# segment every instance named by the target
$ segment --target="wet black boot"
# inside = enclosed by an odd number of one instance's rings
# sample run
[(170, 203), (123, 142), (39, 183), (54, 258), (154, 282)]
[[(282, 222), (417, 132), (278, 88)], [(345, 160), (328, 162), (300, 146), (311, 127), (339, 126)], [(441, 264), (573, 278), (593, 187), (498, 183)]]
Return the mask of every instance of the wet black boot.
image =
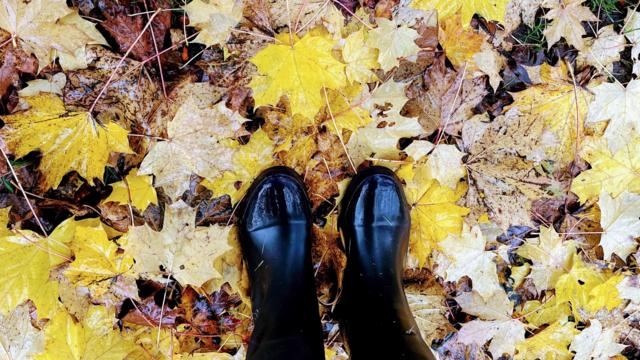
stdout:
[(347, 265), (344, 276), (342, 294), (337, 310), (338, 316), (342, 318), (342, 325), (352, 360), (402, 359), (419, 360), (436, 359), (423, 340), (408, 305), (402, 283), (403, 268), (410, 234), (410, 213), (400, 182), (392, 171), (383, 167), (370, 167), (358, 173), (352, 180), (346, 191), (341, 207), (339, 225), (344, 237), (347, 254)]
[(240, 209), (239, 236), (250, 279), (254, 328), (248, 348), (247, 360), (283, 360), (287, 359), (314, 360), (324, 359), (323, 338), (315, 289), (311, 256), (310, 230), (311, 226), (310, 205), (301, 179), (293, 170), (282, 167), (275, 167), (267, 170), (255, 180), (245, 196)]

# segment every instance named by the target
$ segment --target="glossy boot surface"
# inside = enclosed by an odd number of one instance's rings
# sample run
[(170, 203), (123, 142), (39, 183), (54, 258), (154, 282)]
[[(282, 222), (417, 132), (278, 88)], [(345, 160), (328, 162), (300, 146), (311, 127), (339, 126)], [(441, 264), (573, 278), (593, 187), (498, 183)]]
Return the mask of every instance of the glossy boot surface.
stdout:
[(344, 237), (347, 254), (347, 263), (343, 283), (343, 290), (337, 311), (342, 320), (342, 325), (352, 360), (400, 359), (423, 360), (435, 358), (421, 336), (406, 299), (402, 281), (403, 270), (410, 233), (410, 213), (400, 182), (392, 171), (382, 167), (370, 167), (359, 172), (352, 180), (342, 201), (339, 225)]
[(254, 327), (247, 353), (247, 360), (276, 360), (293, 359), (308, 360), (324, 359), (323, 340), (312, 267), (310, 234), (311, 222), (310, 207), (303, 182), (293, 170), (282, 167), (275, 167), (267, 170), (255, 180), (244, 199), (240, 209), (239, 236), (250, 279)]

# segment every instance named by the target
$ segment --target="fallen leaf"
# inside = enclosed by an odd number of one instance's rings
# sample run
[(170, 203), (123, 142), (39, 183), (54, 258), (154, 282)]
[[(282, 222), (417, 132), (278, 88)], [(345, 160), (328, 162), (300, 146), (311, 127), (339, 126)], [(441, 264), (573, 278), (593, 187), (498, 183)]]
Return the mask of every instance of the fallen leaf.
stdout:
[(6, 315), (0, 312), (0, 326), (3, 330), (0, 334), (0, 355), (3, 359), (20, 360), (27, 360), (44, 350), (44, 334), (39, 330), (32, 326), (29, 306), (26, 304), (18, 307)]
[(585, 0), (546, 0), (543, 6), (551, 8), (543, 17), (551, 21), (550, 25), (543, 31), (547, 41), (549, 49), (562, 38), (566, 40), (568, 44), (573, 46), (579, 50), (585, 50), (585, 42), (583, 38), (586, 32), (582, 26), (582, 21), (597, 21), (598, 19), (591, 11), (588, 7), (582, 5)]
[(611, 261), (611, 255), (615, 254), (624, 260), (636, 249), (638, 245), (634, 238), (640, 236), (640, 196), (626, 191), (614, 198), (605, 192), (601, 192), (598, 203), (601, 213), (601, 224), (603, 231), (601, 237), (600, 244), (603, 248), (604, 252), (604, 258)]
[(126, 253), (130, 254), (136, 261), (133, 269), (145, 277), (161, 281), (165, 273), (170, 274), (183, 285), (201, 286), (204, 282), (221, 276), (213, 265), (214, 260), (231, 248), (227, 243), (229, 228), (221, 226), (195, 227), (195, 214), (196, 210), (191, 208), (182, 201), (178, 201), (172, 205), (166, 207), (163, 228), (158, 232), (153, 230), (147, 225), (132, 227), (127, 237), (127, 242), (122, 244)]
[(102, 306), (91, 306), (85, 319), (82, 323), (76, 323), (72, 317), (63, 311), (58, 312), (45, 327), (46, 341), (45, 352), (36, 356), (36, 360), (83, 359), (123, 359), (134, 350), (136, 345), (129, 339), (113, 329), (116, 315)]
[(548, 228), (541, 225), (539, 237), (534, 239), (528, 239), (527, 242), (518, 248), (517, 254), (532, 261), (532, 270), (528, 277), (532, 279), (538, 291), (541, 291), (555, 288), (557, 282), (560, 276), (568, 271), (571, 267), (571, 261), (576, 251), (575, 242), (571, 240), (563, 241), (563, 238), (559, 236), (553, 227)]
[(580, 53), (577, 60), (593, 66), (601, 71), (613, 71), (613, 63), (620, 60), (620, 53), (625, 49), (626, 45), (625, 35), (617, 33), (612, 24), (599, 29), (598, 33), (596, 38), (592, 40), (588, 38), (585, 50)]
[(567, 349), (575, 336), (580, 332), (575, 329), (575, 323), (564, 321), (556, 321), (548, 327), (543, 330), (539, 333), (527, 339), (516, 347), (517, 353), (514, 358), (517, 360), (531, 360), (544, 359), (567, 360), (572, 359), (574, 354)]
[(46, 238), (27, 230), (21, 230), (12, 235), (0, 238), (0, 271), (4, 275), (4, 281), (0, 283), (0, 289), (4, 295), (0, 301), (0, 311), (5, 313), (11, 311), (20, 304), (29, 299), (35, 304), (39, 318), (49, 318), (55, 314), (58, 307), (58, 283), (50, 280), (50, 271), (60, 265), (71, 260), (71, 252), (69, 244), (75, 230), (75, 222), (72, 218), (62, 223)]
[(408, 57), (417, 54), (420, 49), (414, 41), (420, 36), (416, 31), (404, 25), (398, 25), (393, 21), (383, 18), (377, 18), (378, 27), (370, 31), (367, 40), (367, 45), (378, 50), (378, 61), (382, 69), (386, 72), (399, 65), (399, 59)]
[(219, 1), (211, 0), (208, 2), (201, 0), (195, 0), (182, 7), (187, 13), (190, 21), (189, 25), (196, 27), (200, 32), (192, 42), (203, 44), (209, 46), (225, 42), (231, 32), (231, 29), (236, 26), (242, 18), (243, 4), (242, 0), (230, 1)]
[(590, 164), (591, 168), (579, 174), (572, 182), (571, 191), (578, 195), (580, 202), (585, 202), (598, 196), (604, 190), (613, 197), (617, 197), (625, 191), (634, 192), (640, 192), (640, 149), (640, 138), (636, 138), (628, 144), (615, 152), (611, 151), (605, 139), (601, 138), (589, 138), (583, 142), (581, 154), (582, 158)]
[(345, 38), (342, 50), (342, 55), (346, 65), (346, 74), (347, 78), (351, 83), (356, 82), (365, 83), (373, 81), (376, 77), (372, 70), (379, 68), (378, 60), (378, 51), (372, 48), (367, 45), (365, 28), (351, 34)]
[(155, 143), (141, 164), (138, 173), (140, 175), (155, 175), (155, 186), (164, 188), (171, 197), (175, 198), (182, 194), (188, 188), (191, 175), (195, 174), (208, 179), (215, 179), (220, 176), (221, 171), (232, 169), (231, 162), (234, 152), (233, 148), (224, 140), (233, 137), (240, 128), (245, 119), (238, 114), (226, 108), (224, 102), (216, 103), (206, 98), (190, 97), (181, 105), (172, 121), (167, 126), (168, 139)]
[(447, 145), (443, 144), (435, 146), (435, 147), (429, 156), (426, 162), (431, 177), (436, 180), (441, 184), (455, 190), (460, 180), (465, 178), (466, 174), (466, 171), (462, 161), (465, 154), (459, 151), (455, 145)]
[(452, 262), (443, 270), (446, 275), (445, 281), (456, 281), (464, 276), (468, 276), (471, 280), (473, 284), (473, 289), (486, 299), (496, 291), (501, 290), (498, 280), (494, 253), (485, 250), (486, 241), (479, 227), (475, 226), (472, 228), (465, 224), (460, 236), (450, 235), (444, 240), (438, 243), (443, 252)]
[(43, 188), (47, 189), (58, 187), (64, 175), (71, 171), (75, 170), (90, 184), (94, 185), (94, 177), (101, 180), (111, 152), (130, 153), (127, 131), (114, 123), (98, 124), (88, 112), (68, 112), (61, 99), (54, 95), (45, 93), (25, 100), (31, 108), (25, 111), (1, 117), (6, 126), (1, 131), (8, 146), (16, 157), (20, 158), (35, 150), (39, 150), (43, 153), (40, 168), (44, 174)]
[(202, 184), (211, 189), (216, 196), (220, 196), (226, 194), (231, 196), (232, 202), (236, 202), (242, 198), (255, 177), (266, 168), (273, 164), (273, 154), (274, 148), (273, 143), (263, 130), (257, 130), (251, 137), (248, 143), (244, 145), (238, 145), (236, 142), (232, 147), (235, 151), (232, 158), (230, 169), (223, 172), (221, 177), (212, 181), (206, 181)]
[(591, 319), (589, 327), (581, 331), (573, 340), (570, 346), (569, 350), (575, 352), (574, 360), (581, 360), (600, 359), (605, 360), (620, 354), (627, 346), (617, 343), (617, 336), (614, 328), (604, 328), (598, 319)]
[(466, 28), (462, 26), (461, 16), (457, 14), (440, 21), (440, 27), (441, 31), (438, 34), (439, 42), (444, 49), (447, 57), (456, 68), (460, 67), (473, 58), (476, 53), (480, 52), (484, 40), (483, 36), (479, 34), (477, 30)]
[(150, 204), (158, 204), (157, 195), (155, 189), (153, 186), (153, 176), (147, 175), (137, 175), (137, 170), (135, 169), (130, 171), (123, 181), (121, 181), (110, 184), (113, 190), (109, 196), (103, 201), (104, 203), (113, 202), (120, 204), (130, 204), (143, 213)]
[(440, 20), (446, 19), (458, 12), (462, 14), (462, 22), (464, 26), (468, 26), (474, 14), (478, 14), (489, 20), (503, 21), (508, 0), (419, 0), (415, 0), (411, 2), (411, 7), (424, 10), (435, 9), (438, 11), (438, 16)]
[(321, 106), (325, 104), (325, 98), (322, 88), (337, 89), (346, 85), (345, 65), (332, 56), (332, 50), (334, 43), (330, 38), (309, 33), (301, 38), (294, 38), (290, 44), (289, 33), (282, 33), (277, 35), (277, 42), (268, 46), (255, 55), (250, 61), (258, 68), (259, 75), (252, 78), (250, 85), (252, 89), (256, 107), (271, 104), (277, 104), (281, 96), (286, 95), (289, 99), (292, 114), (300, 114), (307, 118), (312, 119)]
[(631, 80), (626, 87), (617, 82), (613, 83), (604, 83), (592, 89), (595, 94), (595, 100), (590, 104), (588, 115), (586, 119), (586, 123), (595, 123), (609, 120), (604, 136), (604, 138), (608, 140), (611, 151), (615, 152), (622, 149), (629, 144), (634, 134), (640, 134), (640, 123), (638, 123), (639, 114), (636, 105), (636, 100), (640, 95), (640, 80)]
[[(34, 0), (26, 2), (22, 0), (6, 0), (0, 10), (0, 27), (10, 33), (22, 46), (28, 52), (32, 53), (37, 57), (39, 64), (38, 72), (57, 57), (63, 54), (72, 58), (76, 57), (76, 50), (83, 48), (89, 43), (97, 43), (78, 26), (64, 23), (61, 19), (70, 14), (74, 13), (73, 9), (68, 8), (65, 0)], [(107, 44), (103, 38), (99, 43)], [(81, 21), (88, 23), (85, 19)]]

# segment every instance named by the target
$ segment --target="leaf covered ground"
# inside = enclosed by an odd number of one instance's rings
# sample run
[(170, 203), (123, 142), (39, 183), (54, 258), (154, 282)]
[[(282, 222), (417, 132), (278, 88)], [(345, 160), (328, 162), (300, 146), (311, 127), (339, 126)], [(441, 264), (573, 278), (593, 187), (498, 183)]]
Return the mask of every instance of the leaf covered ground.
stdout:
[(375, 164), (392, 168), (402, 180), (412, 214), (410, 248), (404, 276), (408, 299), (425, 340), (442, 359), (637, 359), (640, 355), (640, 279), (638, 272), (640, 225), (640, 4), (628, 0), (33, 0), (2, 0), (0, 7), (0, 223), (0, 359), (242, 359), (252, 329), (248, 282), (237, 239), (235, 208), (256, 175), (273, 164), (290, 166), (303, 176), (313, 207), (313, 260), (328, 359), (348, 359), (334, 310), (347, 257), (336, 224), (337, 207), (350, 178), (363, 167)]

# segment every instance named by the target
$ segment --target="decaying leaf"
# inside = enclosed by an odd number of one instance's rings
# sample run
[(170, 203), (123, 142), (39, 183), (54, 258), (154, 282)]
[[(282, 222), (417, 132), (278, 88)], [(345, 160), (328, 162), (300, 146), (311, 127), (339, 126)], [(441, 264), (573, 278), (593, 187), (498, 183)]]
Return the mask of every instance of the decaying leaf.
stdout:
[(3, 359), (22, 360), (27, 360), (44, 350), (44, 334), (39, 330), (33, 327), (31, 321), (29, 306), (26, 304), (18, 307), (6, 315), (0, 314), (0, 326), (3, 330), (0, 334), (0, 355)]

